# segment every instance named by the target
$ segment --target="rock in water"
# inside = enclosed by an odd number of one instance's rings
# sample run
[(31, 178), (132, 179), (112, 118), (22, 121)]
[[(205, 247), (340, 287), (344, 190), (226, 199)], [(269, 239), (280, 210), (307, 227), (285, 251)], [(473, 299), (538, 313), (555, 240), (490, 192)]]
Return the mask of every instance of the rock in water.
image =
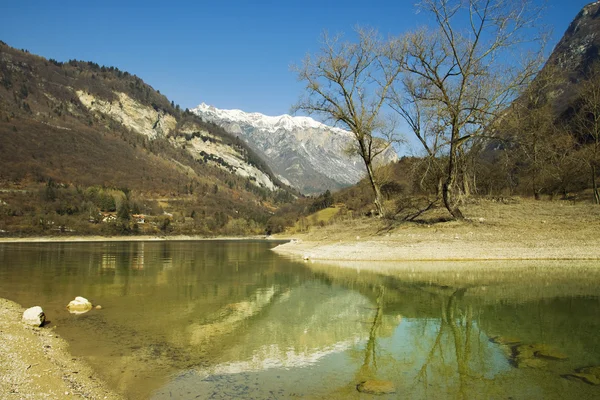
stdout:
[(569, 356), (550, 346), (545, 345), (536, 345), (534, 355), (539, 358), (543, 358), (551, 360), (567, 360)]
[(497, 344), (504, 345), (517, 345), (521, 343), (521, 340), (516, 338), (510, 337), (499, 336), (495, 336), (495, 337), (490, 338), (490, 341)]
[(67, 308), (70, 313), (77, 314), (81, 314), (87, 312), (92, 309), (92, 304), (86, 298), (80, 297), (78, 296), (67, 305)]
[(28, 325), (37, 326), (42, 326), (46, 319), (45, 314), (40, 306), (35, 306), (25, 310), (22, 317), (22, 321)]
[(533, 368), (542, 369), (547, 366), (546, 360), (567, 360), (568, 358), (565, 354), (550, 346), (543, 344), (521, 344), (513, 347), (513, 361), (515, 366), (519, 368)]
[(390, 394), (396, 392), (394, 384), (390, 381), (378, 380), (368, 380), (357, 385), (357, 389), (359, 392), (376, 395)]
[(575, 373), (562, 376), (569, 379), (577, 379), (589, 384), (597, 386), (600, 385), (600, 366), (594, 366), (592, 367), (588, 367), (577, 369)]

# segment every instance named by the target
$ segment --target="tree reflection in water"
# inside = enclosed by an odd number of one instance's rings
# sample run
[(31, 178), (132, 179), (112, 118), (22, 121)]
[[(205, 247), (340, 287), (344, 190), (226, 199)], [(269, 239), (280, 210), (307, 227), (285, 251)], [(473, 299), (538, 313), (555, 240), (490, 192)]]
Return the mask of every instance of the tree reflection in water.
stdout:
[(376, 378), (377, 368), (377, 357), (376, 348), (378, 332), (382, 322), (384, 306), (385, 287), (381, 285), (378, 289), (380, 293), (377, 295), (375, 313), (369, 332), (368, 340), (366, 344), (364, 358), (362, 365), (357, 374), (357, 381)]
[[(71, 340), (71, 351), (94, 366), (100, 375), (131, 398), (147, 398), (156, 390), (156, 399), (173, 392), (186, 399), (186, 393), (205, 394), (222, 388), (223, 398), (232, 398), (232, 390), (242, 388), (237, 398), (273, 398), (271, 393), (310, 398), (362, 398), (355, 385), (366, 379), (392, 381), (400, 397), (415, 399), (432, 398), (597, 398), (597, 387), (560, 378), (580, 367), (600, 364), (599, 293), (600, 271), (596, 264), (521, 264), (494, 275), (493, 264), (486, 264), (485, 274), (467, 273), (469, 264), (462, 263), (460, 276), (453, 272), (459, 267), (444, 264), (445, 272), (418, 272), (428, 266), (414, 263), (392, 276), (314, 264), (289, 262), (267, 251), (271, 244), (232, 242), (109, 243), (0, 245), (0, 292), (23, 304), (41, 301), (62, 336)], [(568, 355), (569, 361), (547, 361), (547, 369), (517, 368), (510, 364), (510, 347), (490, 342), (495, 335), (515, 339), (525, 344), (542, 344), (554, 347)], [(104, 308), (76, 319), (64, 311), (65, 304), (76, 295), (85, 295)]]

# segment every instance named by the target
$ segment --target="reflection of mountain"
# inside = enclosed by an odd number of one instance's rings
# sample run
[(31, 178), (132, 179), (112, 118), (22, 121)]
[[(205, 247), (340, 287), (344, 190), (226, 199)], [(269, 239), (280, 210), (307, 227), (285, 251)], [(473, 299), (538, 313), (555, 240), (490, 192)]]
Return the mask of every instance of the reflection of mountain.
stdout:
[(189, 342), (192, 346), (207, 345), (216, 338), (229, 334), (236, 330), (246, 320), (256, 315), (266, 306), (270, 303), (278, 290), (274, 285), (267, 288), (256, 291), (249, 299), (240, 302), (228, 304), (207, 318), (209, 322), (200, 322), (189, 325), (186, 330), (189, 335)]
[[(229, 241), (169, 242), (115, 242), (42, 245), (44, 253), (29, 251), (12, 251), (10, 257), (11, 263), (25, 271), (41, 269), (44, 273), (30, 272), (21, 284), (18, 278), (11, 283), (34, 288), (32, 298), (41, 301), (61, 335), (71, 342), (71, 351), (78, 357), (85, 357), (101, 376), (132, 399), (144, 399), (161, 384), (161, 380), (182, 369), (214, 361), (226, 347), (236, 346), (238, 337), (250, 325), (262, 321), (265, 310), (286, 291), (301, 284), (309, 274), (302, 264), (280, 264), (276, 255), (267, 250), (273, 245), (267, 242)], [(93, 310), (82, 318), (72, 319), (64, 310), (66, 303), (77, 295), (87, 296), (93, 303), (102, 305), (102, 311)], [(56, 279), (46, 279), (49, 270)], [(4, 256), (0, 251), (0, 273)], [(32, 299), (20, 299), (27, 305)]]
[(308, 283), (292, 289), (282, 296), (262, 315), (260, 320), (250, 324), (241, 334), (235, 345), (225, 349), (220, 359), (225, 361), (209, 369), (214, 373), (235, 373), (245, 371), (253, 371), (276, 367), (290, 368), (309, 365), (329, 354), (346, 350), (368, 336), (369, 321), (372, 317), (373, 311), (367, 298), (357, 293), (328, 287), (318, 283)]
[[(361, 271), (290, 262), (268, 251), (268, 243), (169, 242), (161, 243), (47, 244), (0, 246), (0, 290), (22, 303), (41, 302), (60, 334), (69, 340), (73, 356), (87, 359), (112, 386), (120, 389), (131, 399), (148, 399), (154, 391), (157, 399), (207, 397), (216, 392), (215, 398), (283, 398), (288, 397), (357, 399), (366, 398), (356, 390), (356, 383), (366, 379), (391, 380), (403, 398), (417, 399), (496, 398), (596, 398), (597, 387), (562, 380), (559, 375), (583, 366), (599, 364), (600, 330), (597, 275), (570, 276), (588, 264), (552, 263), (557, 268), (538, 268), (525, 262), (514, 263), (519, 270), (502, 276), (491, 272), (493, 263), (474, 276), (466, 271), (471, 264), (461, 263), (460, 278), (452, 264), (436, 264), (437, 272), (425, 272), (426, 264), (413, 265), (396, 277)], [(567, 355), (570, 360), (547, 362), (548, 370), (515, 368), (509, 364), (509, 348), (490, 342), (489, 336), (504, 336), (529, 344), (546, 344)], [(83, 295), (104, 308), (76, 317), (66, 313), (65, 304), (75, 295)], [(134, 269), (136, 262), (140, 265), (143, 257), (143, 270)]]

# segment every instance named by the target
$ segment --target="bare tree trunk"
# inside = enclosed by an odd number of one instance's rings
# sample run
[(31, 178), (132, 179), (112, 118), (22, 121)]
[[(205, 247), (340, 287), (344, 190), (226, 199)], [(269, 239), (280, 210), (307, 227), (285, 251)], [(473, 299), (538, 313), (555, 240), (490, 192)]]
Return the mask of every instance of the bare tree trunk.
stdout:
[(533, 140), (533, 159), (532, 188), (535, 200), (540, 200), (540, 196), (541, 190), (538, 185), (538, 154), (537, 137), (537, 133), (534, 133)]
[(444, 181), (442, 177), (439, 177), (436, 189), (436, 197), (439, 199), (443, 192), (443, 187)]
[(453, 143), (451, 145), (448, 167), (448, 174), (446, 180), (443, 185), (442, 192), (444, 204), (447, 209), (454, 219), (461, 220), (465, 218), (458, 206), (456, 191), (456, 179), (458, 171), (456, 156), (456, 150)]
[(541, 189), (538, 187), (537, 180), (537, 170), (534, 166), (534, 168), (532, 176), (532, 188), (535, 200), (540, 200), (541, 196), (540, 198)]
[(467, 198), (471, 196), (471, 193), (470, 178), (466, 168), (463, 168), (461, 175), (462, 175), (462, 194)]
[(366, 162), (365, 160), (365, 164), (367, 171), (370, 183), (372, 187), (375, 197), (374, 202), (377, 212), (380, 217), (384, 217), (386, 216), (384, 207), (383, 202), (383, 198), (380, 186), (375, 177), (373, 169), (371, 163)]
[(473, 162), (473, 155), (466, 156), (464, 149), (461, 148), (458, 154), (459, 156), (458, 158), (463, 161), (458, 165), (458, 176), (460, 179), (459, 185), (460, 189), (460, 196), (466, 198), (470, 197), (472, 193), (471, 186), (471, 181), (470, 172), (474, 168), (468, 164)]
[(592, 181), (594, 204), (600, 204), (600, 196), (597, 183), (597, 178), (596, 167), (593, 163), (591, 167)]

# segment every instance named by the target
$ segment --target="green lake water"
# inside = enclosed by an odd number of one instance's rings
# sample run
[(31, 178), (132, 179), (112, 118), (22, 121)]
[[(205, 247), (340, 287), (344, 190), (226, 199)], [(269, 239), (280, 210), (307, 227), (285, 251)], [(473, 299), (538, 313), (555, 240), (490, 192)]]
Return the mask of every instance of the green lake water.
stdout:
[[(356, 268), (341, 268), (283, 258), (269, 250), (277, 243), (254, 241), (171, 241), (163, 242), (23, 243), (0, 243), (0, 295), (26, 307), (41, 305), (51, 322), (43, 329), (54, 329), (70, 343), (72, 356), (85, 359), (110, 386), (130, 399), (273, 399), (294, 398), (367, 399), (373, 396), (356, 391), (357, 384), (370, 379), (392, 381), (397, 393), (376, 397), (386, 399), (600, 399), (600, 388), (569, 377), (577, 368), (600, 365), (600, 275), (594, 262), (513, 262), (507, 266), (467, 263), (441, 264), (433, 271), (422, 273), (418, 262), (389, 277)], [(76, 296), (86, 297), (103, 308), (80, 315), (69, 314), (65, 305)], [(561, 359), (532, 355), (533, 364), (516, 359), (518, 345), (542, 346)], [(495, 343), (495, 337), (503, 337), (510, 345)]]

